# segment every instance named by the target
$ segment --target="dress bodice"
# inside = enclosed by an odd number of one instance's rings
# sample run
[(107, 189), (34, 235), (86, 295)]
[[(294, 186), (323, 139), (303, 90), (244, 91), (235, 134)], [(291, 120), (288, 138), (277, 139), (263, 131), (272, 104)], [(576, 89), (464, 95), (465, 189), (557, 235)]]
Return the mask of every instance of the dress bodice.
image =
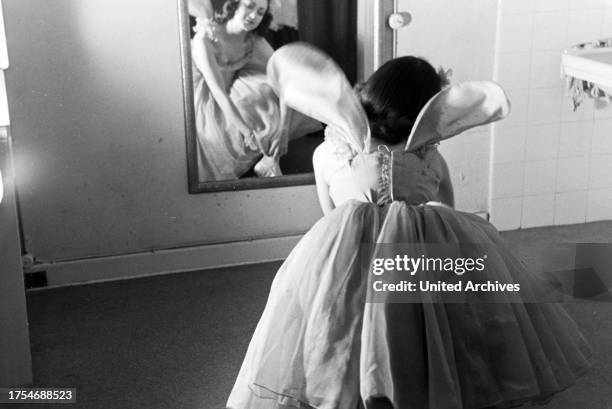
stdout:
[(402, 149), (395, 152), (376, 149), (365, 110), (343, 73), (331, 58), (311, 46), (303, 44), (289, 44), (276, 51), (268, 63), (268, 76), (279, 98), (284, 104), (328, 125), (326, 132), (326, 141), (318, 147), (313, 158), (317, 180), (323, 180), (328, 186), (331, 199), (337, 205), (351, 199), (383, 204), (397, 199), (415, 205), (439, 199), (439, 190), (442, 177), (447, 177), (444, 161), (435, 148), (436, 144), (477, 126), (485, 125), (503, 118), (509, 113), (510, 103), (503, 89), (493, 81), (468, 81), (447, 87), (430, 98), (420, 111)]
[(315, 169), (329, 186), (329, 191), (333, 202), (337, 206), (349, 200), (356, 200), (375, 203), (382, 205), (395, 200), (403, 201), (409, 204), (419, 204), (438, 200), (438, 193), (442, 172), (439, 159), (439, 154), (434, 144), (425, 149), (421, 149), (418, 153), (402, 151), (396, 152), (390, 151), (383, 146), (373, 153), (360, 153), (356, 155), (348, 155), (336, 146), (333, 142), (328, 140), (319, 146), (315, 152)]
[(249, 61), (252, 55), (254, 46), (254, 38), (252, 34), (248, 33), (245, 40), (245, 52), (237, 58), (229, 58), (226, 54), (226, 50), (224, 50), (223, 45), (218, 36), (219, 26), (217, 23), (212, 20), (207, 20), (203, 25), (206, 37), (214, 46), (216, 61), (222, 71), (234, 72), (244, 67)]
[[(251, 33), (247, 34), (245, 48), (245, 52), (237, 58), (229, 58), (226, 54), (226, 50), (224, 50), (223, 43), (220, 39), (218, 34), (219, 28), (219, 24), (209, 19), (199, 20), (195, 28), (196, 32), (201, 32), (204, 36), (197, 36), (191, 41), (205, 41), (211, 46), (214, 52), (215, 60), (223, 77), (225, 83), (225, 87), (229, 88), (237, 72), (245, 67), (252, 59), (255, 46), (255, 37)], [(202, 75), (198, 69), (194, 61), (193, 71), (194, 77), (194, 81), (200, 81)]]

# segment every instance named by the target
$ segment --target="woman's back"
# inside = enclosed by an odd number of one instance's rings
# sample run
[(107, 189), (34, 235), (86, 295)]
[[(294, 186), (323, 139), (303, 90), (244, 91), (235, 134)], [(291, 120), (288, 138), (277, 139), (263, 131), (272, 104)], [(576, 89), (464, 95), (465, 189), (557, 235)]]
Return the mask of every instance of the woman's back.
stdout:
[(383, 204), (396, 200), (400, 200), (410, 204), (418, 204), (440, 200), (438, 195), (440, 182), (444, 175), (444, 168), (440, 154), (433, 145), (417, 153), (398, 151), (391, 152), (381, 146), (378, 151), (370, 154), (360, 154), (352, 156), (343, 152), (337, 143), (327, 140), (316, 149), (313, 159), (315, 170), (329, 186), (329, 194), (336, 207), (349, 200), (355, 200)]

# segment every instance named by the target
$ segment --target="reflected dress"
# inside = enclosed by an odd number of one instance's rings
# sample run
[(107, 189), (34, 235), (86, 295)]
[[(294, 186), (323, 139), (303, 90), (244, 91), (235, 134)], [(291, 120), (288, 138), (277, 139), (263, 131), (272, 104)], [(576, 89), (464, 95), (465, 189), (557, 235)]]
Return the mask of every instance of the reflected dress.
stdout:
[(216, 61), (221, 71), (226, 91), (249, 128), (254, 131), (252, 135), (242, 135), (236, 126), (228, 120), (212, 94), (202, 74), (194, 63), (192, 66), (194, 97), (195, 120), (197, 139), (198, 174), (200, 182), (235, 179), (241, 177), (264, 155), (277, 158), (286, 152), (289, 138), (295, 138), (319, 130), (322, 126), (317, 122), (292, 111), (282, 108), (278, 98), (269, 83), (265, 73), (267, 60), (273, 51), (264, 38), (251, 33), (247, 34), (245, 52), (242, 57), (231, 61), (226, 58), (216, 33), (219, 28), (217, 23), (209, 19), (204, 19), (197, 26), (198, 32), (203, 31), (203, 36), (196, 35), (192, 41), (205, 41), (214, 51)]
[[(565, 310), (559, 304), (522, 302), (519, 295), (497, 295), (496, 302), (488, 303), (469, 298), (463, 303), (448, 303), (427, 301), (412, 303), (364, 302), (370, 278), (362, 272), (362, 263), (375, 257), (377, 243), (406, 243), (485, 244), (488, 252), (487, 273), (491, 280), (520, 283), (525, 295), (538, 283), (506, 245), (495, 228), (482, 218), (435, 203), (441, 173), (435, 164), (436, 143), (473, 126), (498, 120), (508, 112), (507, 98), (496, 84), (478, 81), (448, 88), (432, 99), (420, 114), (404, 152), (370, 151), (366, 116), (333, 64), (315, 50), (298, 46), (281, 49), (272, 59), (270, 73), (281, 93), (289, 91), (292, 106), (327, 123), (334, 130), (318, 152), (318, 162), (334, 170), (325, 174), (337, 208), (317, 222), (297, 245), (280, 268), (272, 284), (266, 306), (255, 331), (226, 407), (234, 409), (277, 409), (294, 408), (353, 409), (372, 398), (386, 397), (394, 409), (459, 409), (502, 408), (546, 398), (572, 385), (587, 370), (590, 348)], [(304, 88), (299, 82), (304, 80), (325, 83), (325, 88)]]

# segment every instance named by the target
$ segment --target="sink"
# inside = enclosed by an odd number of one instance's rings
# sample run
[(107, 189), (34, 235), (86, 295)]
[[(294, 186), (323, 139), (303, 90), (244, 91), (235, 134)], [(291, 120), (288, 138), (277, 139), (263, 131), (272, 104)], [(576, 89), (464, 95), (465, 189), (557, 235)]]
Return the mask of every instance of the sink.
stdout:
[(586, 44), (565, 50), (562, 56), (561, 72), (563, 77), (571, 77), (593, 83), (608, 95), (612, 95), (612, 39), (607, 39), (599, 42)]

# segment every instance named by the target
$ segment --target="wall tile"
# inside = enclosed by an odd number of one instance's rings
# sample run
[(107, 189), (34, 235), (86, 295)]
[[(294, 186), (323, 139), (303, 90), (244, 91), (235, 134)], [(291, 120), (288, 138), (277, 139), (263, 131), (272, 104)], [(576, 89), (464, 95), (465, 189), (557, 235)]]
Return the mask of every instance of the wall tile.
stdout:
[(544, 195), (531, 196), (523, 198), (523, 202), (521, 227), (525, 228), (545, 226), (553, 225), (554, 217), (554, 208), (555, 194), (546, 194)]
[(603, 8), (610, 3), (610, 0), (569, 0), (569, 10), (583, 10), (597, 8)]
[(589, 155), (591, 150), (591, 146), (594, 124), (592, 121), (582, 121), (578, 122), (574, 122), (562, 123), (561, 128), (560, 135), (558, 156), (561, 158), (563, 157), (580, 156)]
[(539, 51), (533, 52), (531, 58), (530, 79), (529, 86), (533, 88), (554, 87), (565, 88), (565, 80), (560, 77), (561, 58), (562, 53), (556, 51)]
[(585, 190), (580, 191), (557, 193), (555, 196), (554, 221), (554, 225), (560, 225), (582, 223), (586, 222), (587, 197), (589, 193)]
[(598, 40), (601, 33), (604, 16), (603, 9), (594, 9), (588, 10), (584, 9), (582, 10), (574, 10), (569, 13), (569, 17), (568, 34), (566, 46), (570, 47), (578, 44)]
[(581, 156), (579, 157), (559, 158), (557, 169), (556, 186), (556, 192), (564, 192), (580, 190), (584, 190), (588, 188), (589, 172), (589, 156)]
[(532, 125), (528, 126), (525, 150), (525, 160), (550, 159), (557, 157), (559, 143), (560, 127), (560, 122), (555, 123), (540, 125)]
[(527, 52), (520, 53), (501, 54), (499, 57), (496, 77), (496, 81), (500, 83), (505, 89), (527, 89), (529, 86), (530, 66), (531, 60), (531, 53)]
[(506, 198), (502, 199), (494, 199), (491, 204), (491, 222), (499, 231), (517, 229), (521, 226), (522, 212), (522, 198)]
[[(612, 0), (502, 0), (495, 79), (507, 89), (513, 108), (509, 117), (495, 126), (492, 156), (491, 220), (502, 229), (580, 223), (590, 220), (612, 219), (612, 104), (599, 110), (592, 98), (586, 98), (575, 112), (567, 92), (565, 79), (561, 77), (561, 58), (563, 49), (579, 43), (612, 36)], [(517, 186), (521, 176), (523, 180), (522, 190)]]
[(447, 144), (451, 143), (455, 143), (459, 146), (469, 145), (474, 148), (470, 152), (489, 155), (490, 149), (492, 130), (492, 124), (470, 129), (462, 133), (457, 142), (454, 142), (454, 138), (444, 141), (440, 146), (442, 147)]
[(572, 99), (569, 95), (568, 91), (564, 89), (563, 99), (561, 103), (561, 119), (563, 122), (582, 121), (588, 120), (592, 121), (594, 116), (594, 106), (592, 98), (585, 98), (575, 111)]
[(612, 188), (607, 188), (609, 189), (594, 190), (588, 191), (587, 212), (586, 222), (601, 220), (608, 220), (612, 219)]
[(525, 196), (536, 195), (540, 195), (546, 193), (554, 193), (556, 186), (556, 174), (557, 162), (554, 158), (549, 160), (541, 160), (525, 163), (524, 178), (524, 186), (523, 193)]
[(594, 122), (593, 140), (592, 141), (591, 150), (592, 154), (596, 155), (601, 154), (607, 154), (612, 153), (612, 118), (607, 120), (599, 120)]
[(599, 189), (612, 187), (612, 154), (606, 154), (602, 155), (590, 155), (589, 186), (590, 189)]
[(502, 0), (500, 6), (502, 15), (506, 16), (512, 14), (529, 13), (533, 10), (534, 4), (533, 0)]
[[(612, 37), (612, 4), (608, 4), (604, 12), (601, 31), (600, 34), (600, 38)], [(608, 3), (610, 3), (609, 0)]]
[(527, 127), (517, 127), (515, 128), (495, 128), (494, 135), (494, 145), (493, 162), (498, 164), (522, 162), (524, 158), (525, 146), (527, 131)]
[(499, 50), (498, 51), (500, 54), (518, 52), (527, 52), (531, 51), (532, 45), (532, 38), (533, 16), (530, 14), (520, 14), (516, 15), (509, 15), (501, 19), (500, 28)]
[(533, 21), (533, 50), (555, 50), (562, 51), (566, 46), (567, 42), (568, 24), (569, 12), (565, 11), (554, 12), (535, 14)]
[(559, 88), (544, 88), (540, 89), (531, 89), (529, 94), (528, 121), (529, 124), (535, 124), (559, 122), (561, 115), (561, 104), (563, 96), (563, 90)]
[(568, 10), (570, 0), (535, 0), (534, 3), (533, 8), (535, 12), (561, 11), (565, 11)]
[[(608, 104), (603, 104), (599, 107), (594, 108), (594, 116), (595, 120), (602, 119), (612, 118), (612, 103), (606, 103)], [(609, 23), (612, 24), (612, 21)]]
[(512, 197), (520, 197), (523, 193), (524, 165), (521, 163), (507, 163), (505, 164), (496, 164), (493, 168), (493, 181), (491, 194), (493, 199)]

